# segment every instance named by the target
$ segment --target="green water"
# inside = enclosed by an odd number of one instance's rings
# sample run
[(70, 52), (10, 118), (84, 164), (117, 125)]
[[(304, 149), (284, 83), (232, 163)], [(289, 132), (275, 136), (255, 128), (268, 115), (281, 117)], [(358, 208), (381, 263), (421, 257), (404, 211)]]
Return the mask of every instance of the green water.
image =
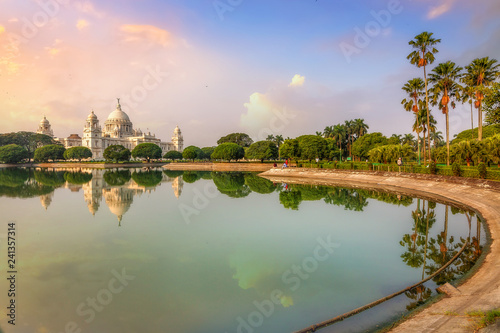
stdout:
[(483, 226), (472, 212), (416, 198), (358, 189), (274, 184), (251, 173), (168, 172), (161, 170), (87, 170), (83, 172), (13, 169), (2, 169), (0, 173), (0, 210), (2, 218), (0, 254), (4, 259), (0, 261), (1, 274), (7, 277), (7, 223), (16, 223), (16, 326), (8, 324), (8, 281), (2, 276), (0, 285), (1, 327), (6, 332), (94, 332), (177, 332), (181, 333), (292, 332), (341, 314), (406, 287), (435, 271), (458, 251), (468, 237), (471, 242), (463, 256), (440, 276), (419, 288), (320, 332), (359, 332), (368, 331), (416, 306), (433, 295), (438, 284), (459, 277), (471, 267), (481, 252), (485, 237)]

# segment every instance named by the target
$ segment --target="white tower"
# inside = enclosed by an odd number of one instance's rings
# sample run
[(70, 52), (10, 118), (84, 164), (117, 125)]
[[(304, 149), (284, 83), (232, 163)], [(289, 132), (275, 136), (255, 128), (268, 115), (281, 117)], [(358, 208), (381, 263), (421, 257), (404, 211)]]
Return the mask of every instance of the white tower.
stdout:
[(183, 137), (180, 129), (177, 125), (172, 136), (172, 142), (174, 146), (176, 151), (182, 152), (183, 148)]
[(53, 137), (53, 132), (51, 128), (51, 126), (49, 122), (46, 118), (45, 115), (42, 120), (40, 122), (38, 128), (36, 132), (38, 134), (43, 134)]
[(102, 143), (102, 132), (97, 117), (92, 109), (92, 111), (87, 118), (85, 126), (83, 132), (82, 146), (89, 148), (92, 152), (92, 156), (95, 160), (103, 157), (103, 151), (104, 149)]

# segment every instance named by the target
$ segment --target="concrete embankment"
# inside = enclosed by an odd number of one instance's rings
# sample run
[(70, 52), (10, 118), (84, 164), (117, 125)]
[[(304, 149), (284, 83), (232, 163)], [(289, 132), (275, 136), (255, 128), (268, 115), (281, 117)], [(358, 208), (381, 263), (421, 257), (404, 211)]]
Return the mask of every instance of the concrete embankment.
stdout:
[(257, 172), (266, 171), (273, 168), (273, 164), (269, 163), (169, 163), (163, 167), (169, 170), (178, 170), (201, 171), (250, 171)]
[(417, 333), (426, 332), (473, 332), (473, 318), (466, 315), (469, 311), (500, 309), (500, 183), (475, 179), (391, 173), (329, 170), (299, 169), (289, 169), (272, 169), (259, 175), (275, 182), (300, 183), (309, 183), (353, 187), (366, 187), (406, 194), (427, 197), (441, 202), (446, 201), (467, 206), (477, 211), (485, 220), (489, 228), (492, 240), (490, 246), (490, 250), (478, 271), (463, 284), (458, 287), (458, 292), (450, 296), (445, 297), (412, 316), (391, 330), (391, 332)]

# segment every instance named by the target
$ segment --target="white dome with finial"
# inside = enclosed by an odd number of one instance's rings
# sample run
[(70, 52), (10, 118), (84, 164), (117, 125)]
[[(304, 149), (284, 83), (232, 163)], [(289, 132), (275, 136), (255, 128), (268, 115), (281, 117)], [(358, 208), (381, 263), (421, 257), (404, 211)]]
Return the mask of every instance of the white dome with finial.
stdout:
[(108, 121), (113, 120), (123, 121), (127, 121), (129, 122), (130, 120), (128, 116), (125, 112), (122, 111), (120, 103), (118, 98), (118, 102), (115, 110), (109, 114), (108, 118), (107, 119)]

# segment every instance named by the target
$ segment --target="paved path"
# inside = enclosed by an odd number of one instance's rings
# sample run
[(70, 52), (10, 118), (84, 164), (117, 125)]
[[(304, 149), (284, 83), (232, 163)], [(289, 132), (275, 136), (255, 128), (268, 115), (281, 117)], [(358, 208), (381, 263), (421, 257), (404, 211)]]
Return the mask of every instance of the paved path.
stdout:
[[(404, 194), (411, 194), (434, 198), (441, 202), (445, 197), (449, 201), (469, 206), (481, 214), (488, 224), (492, 239), (490, 250), (479, 270), (468, 280), (462, 285), (458, 287), (460, 294), (444, 298), (405, 321), (390, 331), (407, 333), (440, 332), (452, 333), (457, 332), (472, 332), (472, 318), (462, 315), (473, 310), (488, 310), (500, 308), (500, 241), (500, 183), (475, 180), (439, 177), (415, 177), (424, 179), (416, 179), (407, 174), (364, 172), (349, 172), (332, 170), (290, 169), (272, 169), (260, 175), (273, 181), (318, 183), (328, 185), (338, 185), (342, 184), (355, 187), (368, 187), (394, 191)], [(449, 315), (445, 313), (456, 313), (460, 315)]]

